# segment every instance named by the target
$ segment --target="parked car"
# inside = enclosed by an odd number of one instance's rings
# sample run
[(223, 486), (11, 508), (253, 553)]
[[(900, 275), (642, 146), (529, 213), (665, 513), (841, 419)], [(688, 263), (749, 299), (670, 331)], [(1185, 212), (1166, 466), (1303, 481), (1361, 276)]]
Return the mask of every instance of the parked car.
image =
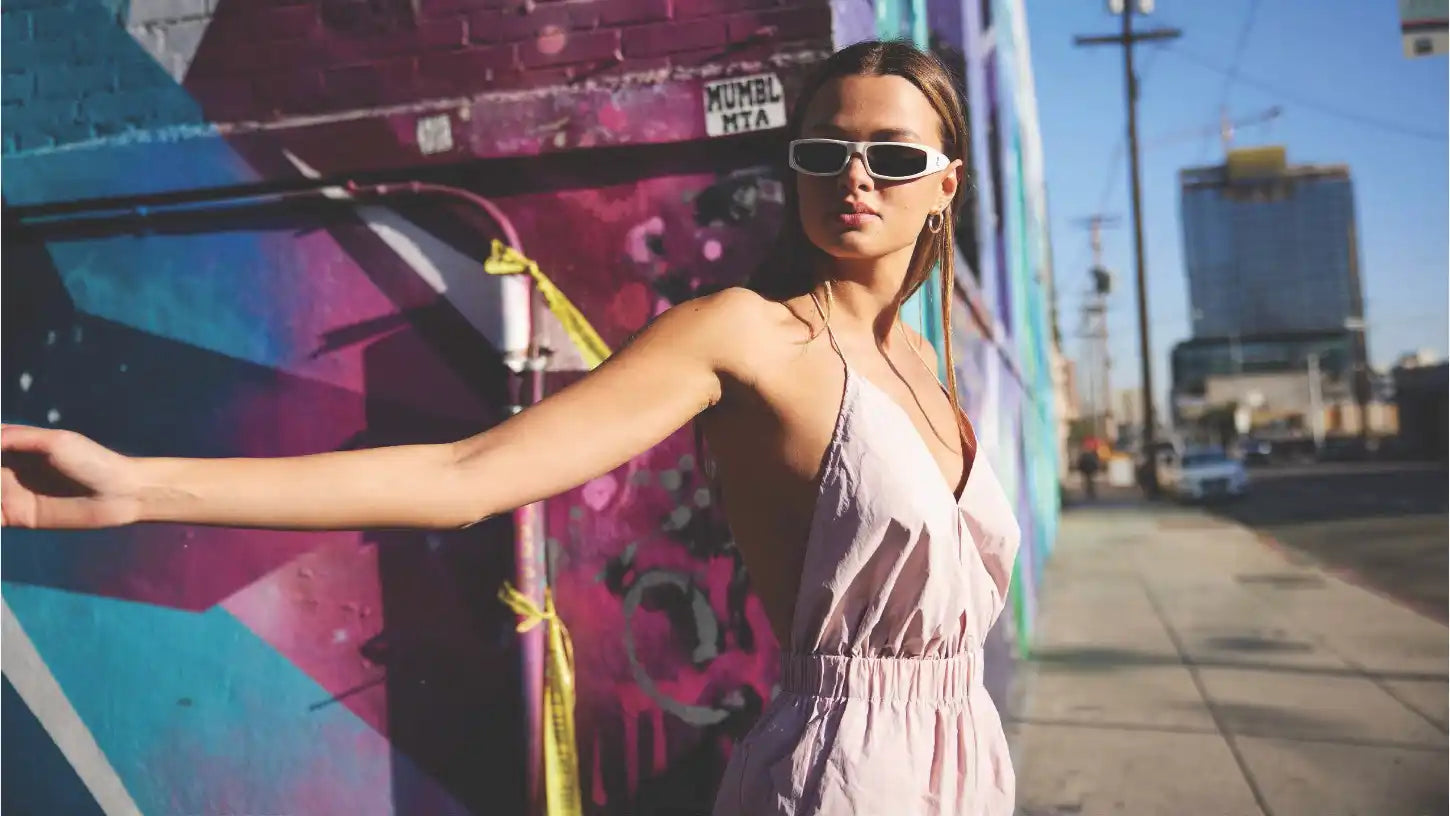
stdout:
[(1237, 498), (1246, 494), (1249, 486), (1248, 476), (1242, 461), (1232, 457), (1220, 448), (1187, 449), (1181, 456), (1175, 457), (1164, 467), (1162, 481), (1165, 489), (1178, 498), (1186, 500), (1203, 500)]
[(1247, 436), (1239, 439), (1239, 449), (1243, 462), (1248, 465), (1267, 464), (1271, 461), (1274, 452), (1272, 444), (1269, 440)]

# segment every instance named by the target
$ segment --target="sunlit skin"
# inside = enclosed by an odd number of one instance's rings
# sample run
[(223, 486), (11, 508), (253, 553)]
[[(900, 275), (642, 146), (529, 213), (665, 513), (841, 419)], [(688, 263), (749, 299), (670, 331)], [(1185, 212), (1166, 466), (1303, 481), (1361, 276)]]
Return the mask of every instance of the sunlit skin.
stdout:
[[(758, 596), (783, 644), (793, 610), (820, 465), (832, 434), (844, 384), (842, 363), (822, 333), (822, 320), (810, 296), (775, 302), (743, 288), (733, 288), (668, 310), (592, 374), (492, 429), (452, 444), (404, 446), (271, 459), (127, 458), (73, 432), (18, 426), (3, 427), (0, 515), (7, 526), (75, 529), (155, 521), (278, 529), (458, 528), (559, 493), (612, 470), (698, 417), (718, 468), (725, 512)], [(962, 179), (962, 163), (909, 182), (877, 182), (857, 157), (836, 177), (799, 176), (799, 207), (805, 233), (823, 252), (815, 294), (824, 303), (830, 281), (830, 325), (850, 364), (900, 405), (932, 452), (946, 485), (958, 487), (967, 468), (954, 410), (933, 374), (938, 365), (930, 346), (898, 322), (895, 301), (928, 215), (945, 210)], [(919, 89), (901, 77), (851, 76), (826, 82), (804, 113), (802, 134), (840, 139), (910, 141), (942, 149), (942, 122)], [(846, 209), (869, 210), (845, 218)]]

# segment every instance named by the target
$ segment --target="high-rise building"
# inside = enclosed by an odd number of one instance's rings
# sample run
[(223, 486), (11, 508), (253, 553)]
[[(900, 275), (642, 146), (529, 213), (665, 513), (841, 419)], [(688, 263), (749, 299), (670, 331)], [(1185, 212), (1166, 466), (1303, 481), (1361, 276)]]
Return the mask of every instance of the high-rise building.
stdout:
[(1289, 333), (1337, 331), (1362, 324), (1363, 303), (1360, 283), (1352, 182), (1347, 168), (1341, 165), (1288, 165), (1283, 146), (1230, 151), (1225, 164), (1181, 170), (1181, 218), (1194, 338), (1220, 338)]
[(1316, 371), (1332, 384), (1350, 388), (1362, 409), (1369, 398), (1367, 359), (1352, 182), (1347, 168), (1341, 165), (1289, 165), (1282, 145), (1230, 151), (1223, 164), (1180, 171), (1182, 229), (1193, 338), (1175, 345), (1172, 358), (1175, 416), (1182, 418), (1184, 405), (1198, 405), (1210, 397), (1208, 381)]

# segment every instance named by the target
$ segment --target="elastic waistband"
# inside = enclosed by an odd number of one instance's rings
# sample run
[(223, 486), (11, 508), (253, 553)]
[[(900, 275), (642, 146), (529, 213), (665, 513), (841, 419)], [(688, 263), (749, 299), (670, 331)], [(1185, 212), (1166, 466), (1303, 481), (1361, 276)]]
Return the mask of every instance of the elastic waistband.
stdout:
[(835, 699), (861, 699), (883, 701), (942, 702), (967, 698), (973, 682), (978, 682), (982, 660), (982, 651), (978, 650), (944, 658), (876, 658), (822, 655), (782, 654), (782, 690), (789, 693)]

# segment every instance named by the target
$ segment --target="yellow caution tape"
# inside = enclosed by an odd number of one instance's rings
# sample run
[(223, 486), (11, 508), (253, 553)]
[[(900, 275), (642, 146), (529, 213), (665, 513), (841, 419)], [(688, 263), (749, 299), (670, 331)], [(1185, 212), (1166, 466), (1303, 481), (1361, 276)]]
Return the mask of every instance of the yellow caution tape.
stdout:
[(611, 353), (608, 347), (578, 309), (550, 279), (542, 272), (537, 263), (498, 240), (493, 240), (492, 255), (484, 262), (485, 271), (492, 275), (529, 274), (549, 309), (559, 321), (581, 354), (587, 366), (592, 369), (602, 363)]
[(543, 610), (535, 602), (510, 584), (505, 583), (499, 593), (500, 600), (522, 618), (516, 628), (519, 633), (527, 632), (541, 623), (548, 623), (544, 705), (544, 761), (545, 809), (548, 816), (582, 816), (582, 804), (579, 786), (574, 714), (575, 700), (572, 643), (566, 628), (556, 612), (550, 590), (545, 589)]

